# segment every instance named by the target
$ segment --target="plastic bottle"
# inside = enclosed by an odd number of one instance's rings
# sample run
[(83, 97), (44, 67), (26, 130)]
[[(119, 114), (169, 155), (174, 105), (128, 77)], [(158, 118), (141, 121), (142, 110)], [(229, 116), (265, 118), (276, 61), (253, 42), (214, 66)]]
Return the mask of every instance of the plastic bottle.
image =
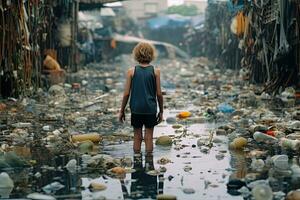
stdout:
[(92, 156), (87, 154), (83, 154), (81, 157), (83, 165), (84, 164), (88, 164), (91, 159), (92, 159)]
[(270, 143), (274, 143), (278, 141), (278, 139), (272, 136), (270, 136), (261, 132), (256, 132), (253, 134), (253, 138), (258, 142)]
[(281, 138), (280, 142), (281, 146), (282, 147), (287, 149), (291, 149), (295, 151), (300, 149), (300, 141), (298, 140), (292, 140), (284, 138)]
[(252, 159), (251, 168), (255, 171), (259, 172), (263, 171), (263, 169), (265, 165), (264, 161), (262, 159), (258, 159), (254, 158)]
[(274, 166), (276, 168), (280, 170), (287, 170), (289, 167), (288, 160), (289, 160), (287, 155), (274, 155), (271, 159)]
[(74, 142), (81, 142), (89, 140), (92, 142), (96, 143), (101, 141), (102, 139), (101, 135), (96, 133), (91, 133), (87, 134), (83, 134), (73, 135), (71, 136), (71, 140)]
[(14, 185), (13, 181), (6, 172), (2, 172), (0, 175), (0, 198), (9, 198), (9, 196), (12, 191), (14, 187)]
[(65, 166), (67, 170), (71, 173), (75, 173), (77, 168), (77, 161), (75, 159), (71, 159), (66, 165), (67, 166)]
[(293, 162), (291, 166), (292, 176), (292, 180), (293, 182), (297, 182), (300, 181), (300, 168), (297, 162), (297, 160), (294, 156), (293, 161)]
[(254, 187), (252, 190), (252, 194), (255, 200), (272, 200), (273, 198), (273, 193), (271, 187), (268, 185), (263, 184), (259, 184), (255, 186)]
[(12, 127), (17, 128), (27, 128), (32, 126), (32, 124), (31, 123), (20, 122), (12, 124)]

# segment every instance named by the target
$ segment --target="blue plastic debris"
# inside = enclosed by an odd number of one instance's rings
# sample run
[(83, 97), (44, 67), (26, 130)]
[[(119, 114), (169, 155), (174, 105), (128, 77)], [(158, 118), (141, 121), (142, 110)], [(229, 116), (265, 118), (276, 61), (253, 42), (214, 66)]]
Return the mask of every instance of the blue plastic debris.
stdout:
[(234, 4), (231, 0), (228, 0), (227, 5), (228, 6), (228, 10), (232, 13), (236, 13), (240, 11), (244, 8), (244, 1), (242, 0), (238, 0), (238, 2)]
[(217, 106), (217, 110), (223, 113), (233, 113), (235, 110), (232, 106), (226, 103), (222, 103)]

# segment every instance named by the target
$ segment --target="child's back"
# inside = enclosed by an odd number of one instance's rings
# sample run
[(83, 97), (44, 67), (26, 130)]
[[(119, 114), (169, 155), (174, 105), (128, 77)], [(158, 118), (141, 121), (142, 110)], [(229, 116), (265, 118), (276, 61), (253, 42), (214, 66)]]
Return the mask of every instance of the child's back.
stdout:
[(130, 107), (132, 113), (139, 114), (156, 114), (157, 112), (156, 90), (156, 81), (154, 67), (151, 65), (145, 67), (140, 65), (136, 65), (138, 66), (135, 66), (133, 75), (132, 80), (131, 90)]

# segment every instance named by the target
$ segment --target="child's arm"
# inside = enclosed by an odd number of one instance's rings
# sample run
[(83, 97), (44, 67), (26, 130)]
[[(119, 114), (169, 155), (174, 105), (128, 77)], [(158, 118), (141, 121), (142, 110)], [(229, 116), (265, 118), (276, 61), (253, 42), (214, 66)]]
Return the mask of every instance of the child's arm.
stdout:
[(121, 109), (119, 115), (119, 120), (120, 122), (124, 122), (125, 120), (125, 108), (127, 104), (130, 94), (131, 84), (132, 72), (132, 68), (127, 71), (126, 79), (125, 88), (122, 101)]
[(160, 76), (160, 69), (157, 68), (156, 71), (156, 84), (157, 98), (159, 106), (159, 110), (158, 121), (159, 124), (163, 119), (163, 97), (161, 89)]

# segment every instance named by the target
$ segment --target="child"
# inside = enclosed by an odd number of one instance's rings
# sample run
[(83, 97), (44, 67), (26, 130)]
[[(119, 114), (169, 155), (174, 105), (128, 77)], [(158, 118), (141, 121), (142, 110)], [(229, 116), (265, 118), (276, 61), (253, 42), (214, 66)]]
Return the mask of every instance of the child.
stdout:
[[(158, 68), (154, 68), (150, 63), (154, 59), (155, 55), (155, 49), (151, 44), (147, 43), (141, 42), (134, 48), (133, 53), (134, 58), (139, 64), (134, 67), (130, 68), (127, 72), (126, 80), (125, 89), (123, 97), (121, 109), (119, 114), (119, 118), (120, 122), (125, 122), (125, 109), (130, 95), (131, 123), (134, 129), (134, 140), (133, 149), (135, 154), (139, 154), (141, 151), (141, 145), (143, 137), (142, 134), (142, 129), (145, 125), (145, 133), (144, 138), (147, 155), (148, 154), (153, 152), (153, 134), (154, 126), (161, 122), (163, 118), (163, 98), (161, 90), (160, 81), (160, 71)], [(157, 115), (157, 101), (159, 106), (159, 112)]]

